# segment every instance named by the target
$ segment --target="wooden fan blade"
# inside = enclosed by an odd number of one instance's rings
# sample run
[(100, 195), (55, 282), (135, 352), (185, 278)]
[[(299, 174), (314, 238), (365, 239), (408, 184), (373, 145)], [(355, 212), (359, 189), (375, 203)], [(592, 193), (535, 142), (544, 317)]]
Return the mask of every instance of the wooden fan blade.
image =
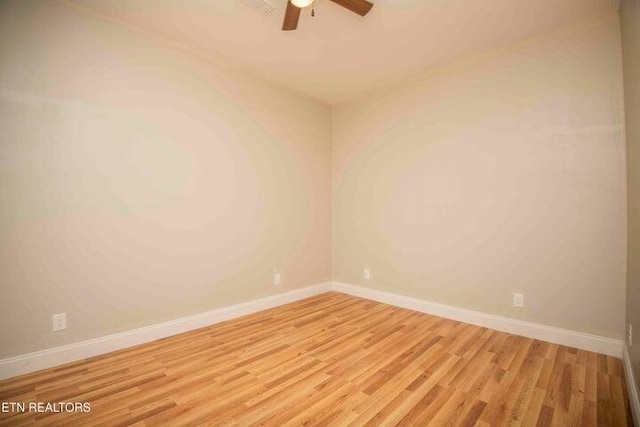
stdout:
[(330, 0), (337, 4), (344, 7), (349, 10), (361, 16), (365, 16), (369, 12), (374, 4), (366, 0)]
[(294, 5), (289, 1), (288, 1), (286, 10), (283, 22), (282, 30), (287, 31), (291, 30), (295, 30), (297, 27), (301, 9)]

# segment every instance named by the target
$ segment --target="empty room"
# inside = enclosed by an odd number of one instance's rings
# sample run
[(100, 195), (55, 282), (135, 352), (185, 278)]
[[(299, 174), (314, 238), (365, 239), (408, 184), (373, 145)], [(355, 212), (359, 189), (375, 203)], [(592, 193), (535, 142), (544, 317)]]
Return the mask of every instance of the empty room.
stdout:
[(412, 426), (640, 426), (640, 0), (0, 0), (0, 426), (201, 426)]

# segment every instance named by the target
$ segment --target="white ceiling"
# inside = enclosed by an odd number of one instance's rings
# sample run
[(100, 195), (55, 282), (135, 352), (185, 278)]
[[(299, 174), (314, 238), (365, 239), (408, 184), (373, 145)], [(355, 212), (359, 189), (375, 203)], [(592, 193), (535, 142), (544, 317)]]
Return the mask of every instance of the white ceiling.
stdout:
[(561, 26), (615, 12), (619, 0), (371, 0), (375, 5), (367, 17), (361, 17), (327, 0), (316, 0), (315, 17), (311, 17), (308, 10), (303, 10), (297, 31), (284, 32), (280, 30), (287, 0), (269, 0), (277, 9), (265, 16), (234, 0), (71, 0), (92, 10), (175, 41), (203, 53), (229, 61), (280, 85), (286, 86), (329, 104), (335, 104), (355, 99), (377, 89), (424, 73), (429, 67), (517, 42)]

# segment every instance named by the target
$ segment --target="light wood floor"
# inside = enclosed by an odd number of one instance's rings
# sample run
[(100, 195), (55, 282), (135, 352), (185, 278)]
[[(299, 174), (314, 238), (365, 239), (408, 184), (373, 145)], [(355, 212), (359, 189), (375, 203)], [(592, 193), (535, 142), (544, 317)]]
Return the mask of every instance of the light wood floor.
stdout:
[(14, 425), (37, 423), (56, 425), (273, 425), (456, 425), (481, 426), (498, 425), (617, 426), (632, 425), (620, 359), (507, 334), (336, 293), (327, 294), (133, 348), (0, 382), (0, 402), (91, 402), (91, 413), (61, 414), (42, 413), (0, 414), (0, 425)]

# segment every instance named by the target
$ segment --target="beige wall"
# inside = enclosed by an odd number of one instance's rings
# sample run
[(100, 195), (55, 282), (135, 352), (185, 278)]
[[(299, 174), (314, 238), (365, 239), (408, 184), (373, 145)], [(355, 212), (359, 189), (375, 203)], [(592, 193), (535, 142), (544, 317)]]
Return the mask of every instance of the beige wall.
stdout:
[[(17, 0), (0, 2), (0, 319), (0, 358), (125, 330), (330, 280), (330, 212), (331, 110), (326, 106), (206, 61), (193, 54), (58, 1)], [(51, 314), (68, 312), (68, 331), (51, 333)], [(271, 284), (274, 267), (284, 274), (284, 289), (275, 289)]]
[(622, 0), (620, 9), (622, 42), (626, 133), (627, 153), (628, 217), (627, 288), (626, 320), (627, 328), (629, 324), (633, 324), (635, 331), (634, 344), (627, 348), (630, 352), (636, 383), (640, 385), (640, 0)]
[[(619, 20), (612, 17), (438, 69), (421, 79), (355, 103), (329, 108), (100, 17), (63, 2), (47, 0), (0, 1), (0, 345), (1, 358), (150, 324), (329, 280), (333, 275), (334, 279), (486, 312), (618, 338), (623, 336), (626, 213)], [(51, 333), (51, 314), (67, 311), (70, 325), (66, 332)], [(512, 292), (525, 293), (525, 309), (511, 307)], [(274, 268), (284, 273), (284, 289), (270, 285)], [(361, 281), (363, 267), (372, 269), (372, 281)]]
[[(622, 128), (621, 53), (618, 19), (614, 15), (594, 23), (584, 24), (440, 69), (410, 84), (334, 109), (333, 180), (333, 257), (334, 279), (475, 310), (616, 338), (622, 338), (625, 283), (625, 238), (626, 232), (625, 155)], [(525, 309), (512, 307), (512, 292), (524, 293)], [(371, 268), (372, 281), (362, 280), (362, 269)]]

